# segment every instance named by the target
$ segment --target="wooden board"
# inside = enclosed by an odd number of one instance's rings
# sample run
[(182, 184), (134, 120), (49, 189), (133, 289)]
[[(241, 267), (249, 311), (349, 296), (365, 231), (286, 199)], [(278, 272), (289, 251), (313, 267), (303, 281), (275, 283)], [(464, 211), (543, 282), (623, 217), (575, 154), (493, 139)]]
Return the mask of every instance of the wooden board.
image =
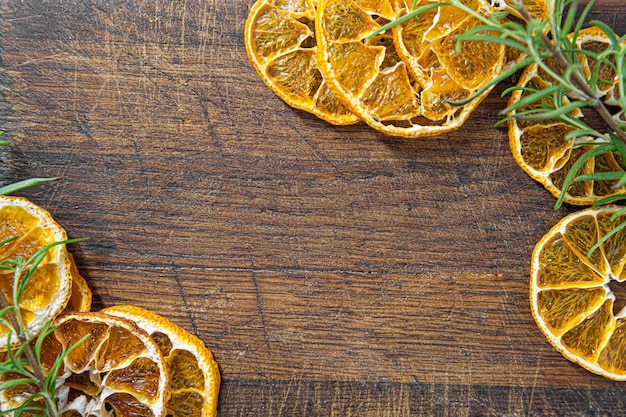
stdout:
[[(624, 385), (596, 376), (565, 360), (547, 343), (532, 319), (528, 303), (529, 256), (537, 240), (573, 207), (553, 211), (554, 198), (521, 171), (511, 157), (505, 128), (493, 126), (505, 102), (495, 90), (460, 131), (432, 138), (413, 140), (386, 138), (362, 124), (337, 128), (283, 104), (261, 81), (249, 63), (243, 44), (243, 25), (252, 1), (213, 0), (203, 1), (6, 1), (0, 3), (1, 125), (13, 147), (1, 149), (3, 183), (34, 176), (62, 176), (62, 180), (20, 193), (48, 209), (73, 237), (89, 236), (92, 240), (71, 246), (79, 267), (94, 292), (94, 308), (130, 303), (159, 312), (204, 339), (219, 362), (223, 380), (219, 403), (219, 416), (259, 415), (264, 416), (555, 416), (626, 415)], [(623, 33), (626, 29), (622, 0), (599, 0), (592, 13)]]

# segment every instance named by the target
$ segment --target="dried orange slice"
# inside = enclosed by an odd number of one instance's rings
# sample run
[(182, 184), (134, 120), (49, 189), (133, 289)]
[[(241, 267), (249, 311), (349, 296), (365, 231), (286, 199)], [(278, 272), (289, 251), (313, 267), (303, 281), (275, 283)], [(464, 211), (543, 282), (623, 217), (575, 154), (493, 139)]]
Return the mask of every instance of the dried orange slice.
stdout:
[[(444, 133), (459, 128), (489, 91), (485, 91), (480, 97), (463, 106), (452, 106), (448, 102), (467, 98), (489, 82), (505, 68), (505, 47), (484, 42), (465, 42), (460, 53), (456, 53), (454, 36), (478, 24), (476, 19), (452, 7), (441, 7), (414, 20), (395, 26), (392, 30), (372, 36), (381, 26), (407, 12), (412, 1), (398, 1), (392, 6), (389, 0), (319, 0), (316, 18), (317, 58), (319, 67), (330, 88), (340, 100), (347, 104), (349, 109), (372, 127), (388, 135), (407, 137), (429, 136)], [(470, 5), (478, 11), (492, 12), (491, 6), (485, 0), (473, 0)], [(417, 6), (430, 3), (423, 0)]]
[(133, 306), (125, 305), (106, 308), (103, 312), (132, 320), (152, 336), (161, 349), (166, 362), (170, 378), (169, 395), (167, 403), (168, 415), (174, 416), (201, 417), (213, 417), (217, 415), (217, 404), (220, 381), (220, 376), (218, 366), (212, 354), (201, 340), (167, 319), (151, 311)]
[(617, 299), (614, 292), (623, 291), (618, 287), (626, 285), (626, 230), (622, 229), (606, 241), (588, 258), (587, 253), (606, 233), (625, 221), (626, 216), (622, 215), (612, 221), (611, 216), (620, 208), (613, 206), (606, 206), (601, 208), (588, 208), (566, 216), (545, 235), (536, 246), (532, 255), (530, 289), (531, 309), (536, 322), (551, 344), (568, 359), (582, 366), (590, 371), (614, 380), (626, 380), (626, 308), (623, 300)]
[(264, 82), (279, 97), (290, 106), (309, 112), (330, 123), (338, 125), (352, 124), (359, 121), (358, 117), (351, 113), (344, 104), (339, 101), (327, 87), (326, 83), (317, 67), (315, 58), (317, 49), (314, 32), (315, 0), (258, 0), (251, 9), (245, 24), (244, 36), (246, 49), (249, 59)]
[[(57, 245), (49, 250), (30, 281), (20, 301), (20, 311), (26, 327), (26, 336), (30, 340), (38, 334), (46, 322), (51, 321), (66, 307), (72, 291), (72, 280), (71, 263), (65, 245)], [(50, 213), (26, 199), (20, 197), (0, 196), (0, 242), (16, 236), (16, 239), (0, 247), (0, 259), (23, 257), (27, 259), (40, 249), (49, 244), (67, 239), (66, 231), (51, 217)], [(0, 287), (8, 301), (12, 304), (13, 272), (0, 269)], [(6, 350), (8, 329), (0, 325), (0, 350)], [(16, 346), (17, 338), (12, 337), (12, 345)]]
[(70, 270), (72, 277), (71, 295), (65, 308), (61, 314), (72, 312), (85, 312), (90, 311), (92, 300), (92, 293), (86, 281), (79, 272), (74, 260), (72, 254), (68, 252), (68, 256), (70, 261)]
[[(586, 146), (574, 147), (579, 141), (565, 140), (564, 136), (573, 128), (554, 120), (531, 122), (512, 117), (509, 121), (508, 131), (511, 150), (518, 165), (531, 177), (542, 184), (555, 198), (560, 195), (566, 175), (574, 163), (590, 147)], [(566, 191), (564, 198), (565, 203), (577, 205), (589, 205), (605, 197), (626, 192), (626, 187), (614, 188), (616, 181), (585, 181), (573, 183)], [(625, 169), (623, 161), (609, 153), (590, 159), (578, 174), (585, 174), (612, 171), (621, 171)], [(607, 48), (610, 42), (604, 33), (595, 26), (581, 31), (576, 43), (578, 47), (598, 52)], [(517, 85), (527, 89), (542, 89), (550, 86), (549, 77), (535, 64), (531, 64), (523, 72)], [(598, 94), (610, 105), (615, 103), (615, 88), (602, 84)], [(591, 67), (597, 64), (580, 54), (580, 64), (584, 73), (589, 76)], [(608, 65), (601, 65), (599, 73), (601, 78), (610, 81), (614, 79), (614, 74)], [(527, 95), (527, 91), (518, 90), (511, 94), (509, 104), (513, 104)], [(571, 116), (582, 117), (582, 112), (577, 112)], [(549, 65), (555, 66), (556, 64), (548, 60)]]
[[(64, 366), (57, 380), (56, 402), (61, 416), (134, 416), (157, 417), (164, 416), (169, 381), (165, 362), (159, 348), (150, 336), (132, 321), (98, 312), (68, 313), (55, 322), (56, 330), (45, 339), (41, 359), (45, 370), (50, 369), (63, 346), (72, 346), (85, 335), (90, 336), (64, 358)], [(32, 394), (33, 386), (19, 385), (0, 392), (0, 402), (3, 410), (16, 406)]]
[[(546, 0), (524, 0), (523, 4), (533, 18), (540, 21), (543, 21), (548, 18), (549, 12), (548, 6)], [(522, 19), (522, 17), (518, 11), (518, 10), (511, 6), (511, 2), (507, 1), (504, 9), (516, 17)]]

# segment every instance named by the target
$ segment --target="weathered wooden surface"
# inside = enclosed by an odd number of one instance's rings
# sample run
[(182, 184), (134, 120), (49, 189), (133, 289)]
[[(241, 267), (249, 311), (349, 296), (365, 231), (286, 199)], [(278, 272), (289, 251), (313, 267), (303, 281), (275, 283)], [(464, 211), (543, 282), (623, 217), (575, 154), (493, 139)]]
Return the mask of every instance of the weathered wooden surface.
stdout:
[[(95, 308), (128, 302), (155, 310), (203, 338), (220, 363), (223, 381), (219, 409), (220, 416), (483, 416), (557, 416), (626, 415), (625, 386), (594, 375), (563, 359), (545, 340), (532, 319), (528, 303), (528, 273), (531, 248), (547, 230), (572, 208), (552, 211), (553, 198), (519, 169), (511, 157), (504, 128), (492, 127), (505, 103), (494, 91), (462, 130), (436, 138), (413, 140), (387, 138), (362, 125), (336, 128), (285, 105), (265, 87), (248, 62), (242, 39), (243, 25), (252, 0), (164, 1), (0, 1), (1, 125), (14, 146), (2, 150), (2, 182), (34, 176), (63, 176), (61, 181), (21, 193), (50, 210), (72, 237), (90, 236), (93, 240), (72, 246), (78, 265), (94, 291)], [(625, 29), (623, 0), (599, 0), (593, 13), (623, 33)]]

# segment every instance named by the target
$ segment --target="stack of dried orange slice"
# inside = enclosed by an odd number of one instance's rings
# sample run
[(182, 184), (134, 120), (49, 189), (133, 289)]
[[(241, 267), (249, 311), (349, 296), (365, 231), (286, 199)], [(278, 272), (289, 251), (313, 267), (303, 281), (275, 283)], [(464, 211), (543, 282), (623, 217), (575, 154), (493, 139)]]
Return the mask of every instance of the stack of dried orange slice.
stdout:
[[(555, 197), (559, 197), (566, 176), (577, 159), (594, 145), (580, 146), (580, 140), (564, 140), (565, 135), (573, 128), (559, 121), (547, 120), (532, 122), (512, 117), (509, 121), (509, 136), (512, 153), (519, 166), (531, 177), (539, 182)], [(626, 192), (626, 186), (615, 187), (616, 181), (584, 181), (572, 183), (564, 194), (564, 202), (576, 205), (590, 205), (605, 197)], [(535, 64), (531, 64), (523, 72), (517, 84), (522, 89), (512, 92), (509, 104), (517, 102), (531, 92), (550, 86), (550, 77)], [(580, 49), (600, 53), (611, 44), (605, 33), (596, 27), (590, 27), (580, 31), (575, 44)], [(589, 160), (578, 174), (586, 174), (610, 171), (625, 171), (624, 163), (611, 152)], [(599, 98), (604, 100), (608, 107), (616, 106), (616, 85), (599, 84)], [(582, 53), (579, 58), (582, 71), (589, 77), (596, 63)], [(602, 64), (599, 68), (599, 78), (608, 81), (614, 80), (615, 74), (608, 65)], [(582, 112), (575, 112), (572, 117), (583, 117)], [(554, 67), (557, 63), (548, 59), (548, 64)], [(614, 117), (623, 119), (625, 115), (617, 113)], [(519, 112), (529, 109), (524, 107)]]
[[(46, 372), (51, 369), (56, 358), (63, 347), (72, 345), (88, 335), (64, 360), (59, 373), (55, 398), (60, 415), (67, 417), (116, 415), (208, 417), (216, 416), (220, 377), (217, 363), (203, 342), (172, 322), (151, 311), (131, 306), (114, 306), (99, 312), (91, 311), (91, 292), (84, 278), (80, 275), (72, 257), (64, 245), (57, 245), (48, 250), (19, 301), (20, 310), (28, 339), (34, 339), (47, 322), (52, 322), (56, 329), (44, 339), (41, 355), (41, 364)], [(0, 241), (16, 238), (0, 247), (2, 259), (28, 258), (39, 249), (49, 244), (67, 239), (65, 230), (44, 210), (24, 198), (0, 196)], [(33, 385), (19, 384), (0, 391), (0, 411), (5, 412), (21, 405), (38, 390)], [(0, 268), (0, 289), (9, 302), (13, 303), (13, 274)], [(0, 329), (0, 352), (15, 348), (18, 340), (13, 336), (8, 343), (9, 329), (3, 325)], [(3, 373), (0, 382), (19, 377), (15, 374)]]
[[(622, 287), (626, 279), (626, 232), (619, 227), (626, 219), (620, 212), (621, 207), (605, 206), (601, 208), (587, 208), (566, 216), (536, 244), (532, 257), (530, 291), (531, 308), (534, 319), (551, 344), (567, 358), (593, 372), (615, 380), (626, 380), (626, 309), (616, 293), (624, 293)], [(566, 134), (575, 128), (556, 120), (533, 121), (512, 117), (509, 121), (509, 138), (513, 156), (521, 168), (556, 197), (560, 196), (568, 173), (581, 155), (594, 146), (592, 138), (566, 139)], [(563, 201), (575, 205), (592, 205), (604, 198), (626, 193), (626, 188), (615, 181), (589, 181), (573, 182), (564, 192)], [(608, 82), (599, 85), (598, 96), (611, 108), (616, 108), (615, 118), (623, 118), (616, 99), (615, 72), (606, 64), (593, 61), (591, 57), (581, 53), (579, 57), (580, 69), (589, 80), (593, 69), (597, 69), (599, 78)], [(530, 93), (550, 86), (550, 75), (533, 63), (524, 70), (518, 83), (520, 89), (513, 92), (509, 104), (517, 102)], [(576, 175), (626, 170), (624, 163), (618, 155), (606, 153), (589, 159)], [(575, 44), (580, 49), (600, 53), (607, 49), (612, 41), (596, 26), (579, 31)], [(612, 230), (618, 230), (602, 243), (597, 243)], [(575, 111), (570, 116), (579, 118), (584, 116), (582, 111)], [(547, 59), (548, 66), (556, 70), (556, 62)], [(571, 98), (563, 97), (564, 105)], [(532, 109), (527, 107), (517, 111), (521, 112)]]
[[(457, 53), (454, 36), (479, 24), (478, 19), (453, 7), (440, 7), (381, 33), (376, 32), (383, 25), (406, 13), (413, 4), (413, 0), (306, 0), (292, 1), (258, 0), (252, 8), (245, 25), (245, 44), (250, 60), (265, 83), (290, 106), (308, 111), (334, 124), (349, 124), (361, 120), (384, 134), (405, 137), (431, 136), (451, 131), (460, 127), (490, 90), (485, 91), (479, 98), (461, 106), (454, 106), (449, 103), (468, 98), (501, 73), (507, 65), (507, 53), (502, 45), (483, 42), (465, 42)], [(485, 16), (494, 11), (488, 0), (468, 0), (465, 4)], [(416, 7), (443, 1), (420, 0)]]

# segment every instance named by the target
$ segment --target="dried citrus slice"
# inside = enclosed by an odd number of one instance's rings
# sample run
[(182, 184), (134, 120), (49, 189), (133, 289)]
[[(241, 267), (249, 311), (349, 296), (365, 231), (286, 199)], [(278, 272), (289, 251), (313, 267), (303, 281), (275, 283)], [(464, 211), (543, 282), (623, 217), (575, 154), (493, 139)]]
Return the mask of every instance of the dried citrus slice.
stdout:
[[(372, 127), (388, 135), (411, 137), (436, 135), (459, 128), (489, 91), (464, 106), (452, 106), (448, 102), (467, 98), (490, 81), (503, 69), (505, 62), (504, 47), (483, 42), (464, 42), (460, 53), (456, 53), (454, 35), (477, 25), (477, 20), (451, 7), (441, 7), (414, 20), (395, 26), (392, 30), (372, 36), (382, 25), (407, 12), (409, 5), (404, 1), (397, 1), (394, 9), (388, 0), (320, 0), (315, 21), (316, 29), (318, 65), (331, 90), (356, 114)], [(489, 4), (483, 0), (475, 0), (471, 3), (478, 11), (491, 12)], [(418, 6), (428, 1), (422, 0)]]
[[(165, 362), (159, 348), (152, 338), (132, 321), (98, 312), (67, 313), (55, 322), (56, 330), (44, 340), (41, 360), (45, 370), (50, 369), (63, 346), (72, 346), (85, 335), (90, 336), (69, 353), (63, 362), (64, 366), (57, 380), (56, 402), (61, 416), (136, 416), (155, 417), (164, 416), (169, 381)], [(3, 410), (17, 406), (32, 393), (33, 386), (19, 385), (0, 392), (0, 402)]]
[(258, 0), (251, 9), (245, 24), (244, 35), (246, 51), (252, 64), (267, 86), (284, 101), (292, 107), (310, 112), (320, 118), (336, 125), (345, 125), (359, 122), (358, 117), (351, 113), (344, 104), (340, 102), (328, 88), (316, 64), (315, 57), (317, 48), (314, 34), (315, 0)]
[(105, 308), (103, 312), (132, 320), (151, 335), (161, 349), (165, 359), (170, 377), (169, 397), (167, 404), (168, 415), (180, 417), (213, 417), (217, 415), (217, 404), (220, 382), (220, 378), (218, 366), (212, 354), (201, 340), (167, 319), (151, 311), (133, 306), (124, 305)]
[[(71, 263), (65, 245), (57, 245), (50, 249), (29, 282), (20, 301), (20, 311), (26, 327), (26, 335), (29, 340), (37, 335), (46, 322), (53, 320), (66, 306), (71, 294), (72, 280)], [(0, 196), (0, 242), (15, 237), (16, 239), (0, 247), (0, 260), (21, 257), (27, 259), (40, 249), (49, 244), (67, 239), (66, 231), (51, 217), (50, 213), (26, 199), (20, 197)], [(12, 304), (13, 273), (7, 270), (0, 270), (0, 287), (8, 301)], [(8, 329), (0, 325), (0, 350), (6, 350)], [(12, 345), (16, 344), (17, 338), (13, 336)]]
[[(543, 21), (548, 18), (549, 12), (548, 6), (546, 0), (524, 0), (523, 5), (533, 18), (540, 21)], [(517, 9), (511, 6), (511, 1), (506, 1), (504, 9), (516, 17), (522, 19), (522, 17)]]
[(68, 251), (68, 255), (70, 262), (70, 270), (72, 277), (71, 295), (65, 308), (61, 314), (69, 312), (85, 312), (90, 311), (92, 300), (92, 293), (85, 279), (80, 274), (73, 258), (72, 254)]
[(568, 359), (593, 372), (615, 380), (626, 380), (626, 308), (623, 301), (616, 297), (615, 292), (624, 291), (619, 287), (626, 285), (626, 229), (622, 229), (606, 241), (588, 258), (587, 253), (607, 232), (626, 221), (626, 216), (610, 217), (620, 208), (613, 206), (607, 206), (600, 208), (590, 208), (568, 215), (550, 230), (537, 244), (532, 255), (530, 288), (531, 310), (538, 325), (552, 345)]
[[(580, 141), (566, 140), (564, 137), (572, 128), (556, 120), (550, 120), (538, 122), (531, 122), (512, 117), (509, 121), (509, 138), (511, 150), (518, 165), (531, 177), (542, 184), (555, 198), (560, 195), (566, 175), (574, 163), (589, 147), (587, 146), (573, 147)], [(626, 187), (614, 188), (615, 181), (586, 181), (573, 183), (566, 192), (564, 199), (566, 203), (577, 205), (589, 205), (602, 198), (612, 195), (626, 192)], [(515, 91), (511, 94), (509, 105), (517, 102), (533, 90), (550, 87), (549, 77), (536, 64), (531, 64), (523, 72), (517, 85), (525, 89)], [(588, 161), (578, 174), (583, 174), (624, 170), (624, 162), (610, 152)], [(576, 44), (579, 48), (598, 52), (607, 48), (610, 42), (604, 33), (595, 26), (580, 31)], [(615, 98), (614, 87), (600, 83), (599, 96), (609, 105), (614, 104)], [(597, 63), (580, 54), (580, 62), (583, 72), (589, 76), (590, 70)], [(606, 81), (614, 80), (614, 74), (608, 65), (600, 65), (599, 76)], [(571, 116), (582, 117), (582, 112), (576, 112)], [(548, 60), (548, 65), (555, 66), (554, 62)]]

